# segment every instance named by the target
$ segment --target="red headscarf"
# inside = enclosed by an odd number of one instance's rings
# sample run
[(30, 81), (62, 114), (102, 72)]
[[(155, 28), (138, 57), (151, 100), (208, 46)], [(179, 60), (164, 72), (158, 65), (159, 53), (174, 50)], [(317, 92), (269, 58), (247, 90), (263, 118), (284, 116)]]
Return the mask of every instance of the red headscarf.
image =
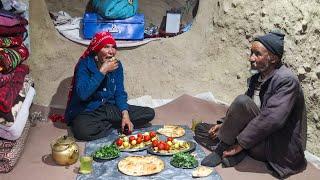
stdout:
[(90, 44), (83, 54), (80, 59), (87, 57), (89, 55), (94, 52), (95, 53), (97, 53), (104, 47), (108, 44), (110, 44), (114, 45), (115, 48), (116, 46), (116, 42), (112, 36), (109, 32), (97, 32), (91, 41)]
[[(88, 47), (85, 51), (80, 58), (78, 62), (85, 58), (91, 54), (93, 53), (97, 53), (108, 44), (110, 44), (114, 45), (115, 48), (116, 46), (116, 42), (112, 36), (109, 32), (97, 32), (91, 41)], [(75, 83), (75, 73), (72, 79), (71, 85), (69, 90), (68, 99), (67, 105), (68, 105), (71, 99), (73, 88), (73, 87)], [(75, 67), (74, 74), (76, 71), (77, 64)]]

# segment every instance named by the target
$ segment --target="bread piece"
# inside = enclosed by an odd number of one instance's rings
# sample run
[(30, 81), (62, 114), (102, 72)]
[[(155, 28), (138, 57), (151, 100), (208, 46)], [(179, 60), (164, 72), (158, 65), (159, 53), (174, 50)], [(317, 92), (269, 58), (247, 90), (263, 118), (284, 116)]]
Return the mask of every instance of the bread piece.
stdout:
[(213, 171), (213, 168), (208, 167), (204, 166), (200, 166), (196, 168), (192, 173), (192, 177), (206, 177), (210, 175)]

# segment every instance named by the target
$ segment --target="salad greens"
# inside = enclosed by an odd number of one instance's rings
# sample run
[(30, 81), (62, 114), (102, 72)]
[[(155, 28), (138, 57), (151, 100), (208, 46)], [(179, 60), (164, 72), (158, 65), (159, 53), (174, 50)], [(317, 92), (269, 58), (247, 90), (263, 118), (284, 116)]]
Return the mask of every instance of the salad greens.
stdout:
[(119, 156), (120, 154), (120, 152), (118, 148), (113, 144), (111, 145), (106, 145), (97, 150), (93, 155), (94, 157), (104, 159), (114, 158)]
[(186, 153), (180, 152), (175, 154), (174, 153), (172, 160), (169, 162), (174, 166), (180, 168), (194, 168), (198, 166), (198, 162), (195, 158), (194, 156), (189, 153)]

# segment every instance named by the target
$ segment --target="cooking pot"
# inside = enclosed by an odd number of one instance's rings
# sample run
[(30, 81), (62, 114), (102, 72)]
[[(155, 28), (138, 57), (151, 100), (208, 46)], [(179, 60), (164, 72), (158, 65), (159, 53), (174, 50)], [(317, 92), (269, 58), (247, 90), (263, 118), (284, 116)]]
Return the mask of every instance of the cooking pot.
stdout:
[(69, 136), (63, 136), (61, 137), (60, 137), (52, 143), (51, 142), (52, 156), (53, 160), (59, 165), (69, 165), (73, 164), (78, 160), (79, 156), (79, 146), (78, 146), (73, 138)]

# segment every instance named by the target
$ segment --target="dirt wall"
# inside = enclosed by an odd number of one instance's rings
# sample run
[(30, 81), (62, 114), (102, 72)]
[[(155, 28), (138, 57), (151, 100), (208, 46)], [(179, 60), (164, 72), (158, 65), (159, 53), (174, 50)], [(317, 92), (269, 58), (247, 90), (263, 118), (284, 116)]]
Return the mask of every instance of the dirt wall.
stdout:
[[(178, 36), (151, 43), (140, 47), (120, 50), (118, 56), (123, 62), (125, 69), (125, 82), (130, 98), (136, 97), (148, 94), (155, 98), (169, 98), (178, 96), (184, 93), (195, 94), (200, 92), (211, 91), (219, 99), (230, 103), (237, 95), (245, 92), (249, 65), (248, 61), (250, 42), (255, 35), (263, 34), (275, 28), (281, 29), (286, 35), (285, 40), (285, 51), (284, 62), (294, 70), (299, 76), (306, 96), (308, 115), (308, 149), (319, 156), (320, 148), (316, 146), (319, 142), (320, 116), (319, 100), (320, 96), (320, 62), (319, 58), (320, 50), (320, 11), (320, 0), (303, 1), (293, 0), (278, 1), (274, 0), (265, 1), (219, 0), (201, 0), (196, 18), (190, 31)], [(46, 106), (65, 107), (67, 86), (73, 73), (73, 68), (78, 58), (85, 48), (69, 41), (60, 36), (54, 29), (48, 14), (44, 0), (30, 0), (31, 32), (31, 44), (32, 52), (29, 62), (32, 74), (35, 79), (37, 94), (35, 103)], [(78, 0), (80, 5), (73, 3), (73, 9), (80, 11), (86, 1)], [(55, 6), (54, 1), (50, 6)]]

